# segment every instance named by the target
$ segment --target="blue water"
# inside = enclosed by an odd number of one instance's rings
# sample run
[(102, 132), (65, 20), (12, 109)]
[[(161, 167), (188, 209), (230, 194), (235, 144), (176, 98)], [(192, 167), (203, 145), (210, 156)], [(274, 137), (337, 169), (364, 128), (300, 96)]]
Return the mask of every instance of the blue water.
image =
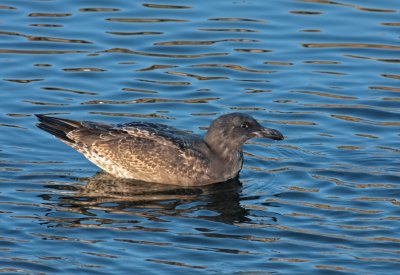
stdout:
[[(396, 274), (400, 268), (400, 154), (400, 37), (399, 4), (397, 0), (369, 1), (282, 0), (158, 1), (10, 1), (0, 2), (0, 272), (8, 274), (378, 274)], [(203, 188), (182, 188), (174, 186), (145, 185), (107, 177), (81, 155), (35, 126), (35, 112), (74, 119), (121, 123), (137, 120), (164, 123), (202, 135), (213, 118), (232, 111), (241, 111), (253, 115), (265, 126), (279, 129), (287, 138), (281, 142), (253, 140), (245, 144), (245, 161), (240, 180)]]

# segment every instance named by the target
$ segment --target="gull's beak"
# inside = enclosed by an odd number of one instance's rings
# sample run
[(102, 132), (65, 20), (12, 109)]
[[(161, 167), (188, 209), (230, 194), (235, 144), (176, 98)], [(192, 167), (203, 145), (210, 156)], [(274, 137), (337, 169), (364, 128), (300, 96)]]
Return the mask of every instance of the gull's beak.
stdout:
[(267, 128), (262, 127), (261, 129), (256, 131), (252, 133), (253, 135), (253, 137), (263, 138), (267, 138), (275, 140), (283, 140), (284, 138), (284, 136), (278, 130)]

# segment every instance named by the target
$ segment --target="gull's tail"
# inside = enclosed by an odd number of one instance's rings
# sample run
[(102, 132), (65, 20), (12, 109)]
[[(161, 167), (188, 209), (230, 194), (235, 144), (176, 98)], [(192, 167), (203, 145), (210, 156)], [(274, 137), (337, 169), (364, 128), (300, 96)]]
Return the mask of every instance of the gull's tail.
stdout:
[(63, 141), (70, 143), (76, 143), (68, 137), (67, 134), (72, 131), (81, 128), (82, 126), (79, 122), (71, 120), (58, 118), (54, 117), (51, 117), (39, 114), (35, 114), (39, 121), (37, 125), (37, 127), (49, 133), (62, 140)]

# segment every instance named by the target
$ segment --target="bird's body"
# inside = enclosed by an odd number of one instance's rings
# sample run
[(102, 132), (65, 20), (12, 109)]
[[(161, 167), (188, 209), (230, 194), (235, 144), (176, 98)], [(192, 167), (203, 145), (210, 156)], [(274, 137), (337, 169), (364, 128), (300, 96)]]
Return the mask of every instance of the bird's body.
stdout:
[(202, 138), (163, 124), (142, 122), (135, 122), (124, 124), (108, 124), (85, 121), (78, 121), (38, 115), (39, 121), (38, 127), (52, 134), (81, 153), (88, 159), (108, 173), (117, 177), (160, 183), (172, 184), (186, 186), (197, 186), (226, 181), (235, 177), (239, 174), (243, 160), (242, 146), (246, 140), (252, 137), (265, 137), (275, 139), (283, 139), (282, 135), (276, 130), (264, 128), (248, 115), (237, 113), (222, 116), (213, 121), (205, 138)]

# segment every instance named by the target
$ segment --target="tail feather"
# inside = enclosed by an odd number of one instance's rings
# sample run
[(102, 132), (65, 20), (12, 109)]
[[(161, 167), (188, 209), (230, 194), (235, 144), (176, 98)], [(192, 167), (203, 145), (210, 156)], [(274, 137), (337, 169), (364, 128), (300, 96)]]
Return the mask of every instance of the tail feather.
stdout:
[(81, 127), (80, 123), (76, 121), (66, 119), (62, 119), (54, 117), (44, 116), (46, 115), (35, 114), (35, 115), (38, 119), (40, 123), (37, 124), (37, 127), (47, 132), (64, 141), (71, 143), (76, 143), (66, 135), (68, 134), (68, 133)]

